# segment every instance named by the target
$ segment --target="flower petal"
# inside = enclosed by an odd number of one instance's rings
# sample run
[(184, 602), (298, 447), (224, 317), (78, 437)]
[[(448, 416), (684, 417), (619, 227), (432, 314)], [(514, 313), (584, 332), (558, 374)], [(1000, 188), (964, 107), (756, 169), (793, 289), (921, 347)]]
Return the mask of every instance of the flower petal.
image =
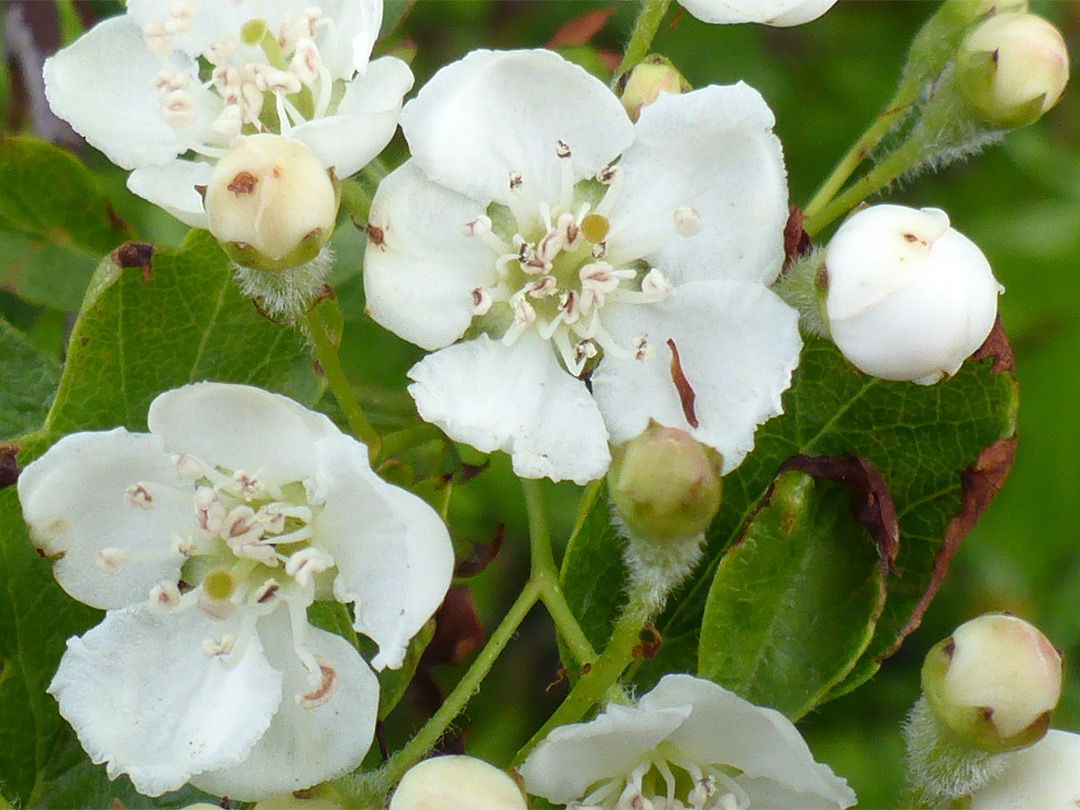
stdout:
[(973, 810), (1025, 810), (1029, 808), (1072, 808), (1080, 805), (1080, 734), (1051, 729), (1045, 737), (1033, 746), (1007, 754), (1004, 770), (972, 795), (970, 806)]
[[(118, 608), (146, 600), (151, 588), (161, 580), (178, 581), (183, 557), (167, 553), (176, 535), (187, 536), (198, 530), (190, 481), (181, 480), (161, 440), (151, 435), (130, 433), (121, 427), (112, 431), (76, 433), (63, 438), (22, 472), (17, 483), (18, 494), (32, 539), (47, 556), (57, 556), (52, 569), (61, 587), (75, 599), (100, 609)], [(120, 565), (114, 573), (105, 573), (95, 566), (100, 551), (109, 547), (151, 556)], [(127, 493), (129, 488), (142, 484), (151, 502), (134, 503)]]
[(340, 431), (326, 416), (303, 407), (289, 398), (246, 385), (205, 382), (189, 385), (161, 393), (151, 404), (148, 415), (148, 427), (173, 452), (189, 454), (209, 463), (222, 466), (232, 471), (244, 470), (272, 486), (311, 479), (317, 469), (311, 446), (322, 437), (340, 435)]
[(385, 57), (371, 62), (365, 75), (358, 76), (349, 83), (335, 115), (311, 120), (295, 127), (287, 134), (308, 146), (327, 168), (333, 168), (337, 177), (347, 177), (357, 172), (381, 152), (394, 135), (404, 95), (412, 87), (413, 77), (409, 68), (401, 59)]
[(400, 667), (410, 640), (439, 607), (449, 587), (454, 568), (454, 552), (447, 529), (435, 511), (420, 498), (381, 479), (369, 469), (365, 447), (347, 436), (320, 441), (315, 450), (320, 463), (319, 478), (327, 487), (326, 505), (314, 522), (316, 542), (333, 556), (339, 572), (334, 582), (334, 598), (355, 605), (355, 629), (377, 642), (380, 650), (371, 665), (376, 669)]
[[(164, 67), (160, 59), (148, 49), (139, 28), (125, 16), (105, 19), (44, 63), (45, 93), (54, 113), (65, 120), (94, 147), (100, 150), (114, 163), (126, 169), (142, 166), (167, 164), (188, 148), (184, 139), (161, 115), (158, 91), (151, 87), (150, 79)], [(196, 78), (194, 62), (183, 60), (177, 62), (175, 69)]]
[[(817, 806), (846, 808), (857, 801), (854, 792), (826, 766), (817, 762), (794, 725), (777, 711), (755, 705), (710, 681), (688, 675), (676, 674), (663, 677), (655, 688), (640, 700), (639, 709), (653, 711), (690, 705), (694, 710), (668, 739), (690, 759), (699, 764), (727, 765), (739, 769), (748, 779), (767, 779), (779, 785), (778, 797), (785, 790), (803, 797), (801, 807)], [(816, 798), (826, 803), (811, 803)]]
[[(252, 3), (239, 4), (217, 0), (184, 0), (180, 3), (175, 0), (130, 0), (126, 3), (127, 17), (137, 25), (140, 32), (148, 25), (164, 25), (175, 8), (187, 5), (193, 13), (190, 26), (187, 30), (171, 35), (170, 41), (175, 48), (193, 57), (199, 56), (211, 44), (237, 39), (242, 25), (253, 17), (260, 16), (269, 21), (272, 30), (276, 35), (277, 29), (273, 19), (264, 13), (259, 15)], [(257, 10), (265, 13), (264, 7)]]
[[(618, 164), (625, 180), (610, 216), (609, 253), (614, 264), (643, 257), (662, 270), (674, 284), (718, 278), (759, 280), (769, 284), (777, 277), (784, 259), (783, 232), (788, 216), (786, 175), (780, 143), (772, 131), (774, 117), (758, 92), (742, 82), (731, 86), (710, 86), (684, 95), (661, 94), (655, 103), (644, 108), (636, 127), (636, 139)], [(676, 234), (675, 211), (680, 208), (691, 208), (700, 216), (701, 230), (694, 236), (680, 236)]]
[(127, 186), (132, 192), (162, 208), (187, 225), (204, 229), (208, 227), (208, 219), (202, 197), (196, 189), (195, 185), (207, 185), (213, 172), (213, 166), (206, 162), (177, 159), (163, 166), (149, 166), (135, 169), (127, 178)]
[(310, 707), (300, 706), (300, 699), (312, 691), (309, 676), (293, 649), (293, 637), (286, 610), (280, 609), (259, 621), (259, 636), (271, 665), (284, 672), (281, 703), (268, 729), (243, 761), (233, 766), (195, 775), (190, 781), (197, 787), (211, 793), (245, 801), (259, 800), (308, 787), (341, 776), (357, 767), (367, 752), (373, 737), (379, 698), (379, 686), (376, 677), (354, 648), (339, 636), (308, 626), (305, 635), (305, 645), (321, 664), (333, 670), (332, 692), (326, 702)]
[[(620, 154), (633, 140), (633, 129), (618, 99), (601, 82), (549, 50), (496, 52), (479, 50), (438, 71), (402, 112), (401, 123), (415, 161), (431, 179), (486, 205), (492, 200), (535, 215), (539, 202), (557, 203), (560, 198), (561, 170), (555, 143), (561, 139), (571, 148), (574, 179), (589, 177)], [(508, 182), (512, 171), (521, 175), (521, 187), (513, 193)]]
[[(755, 428), (782, 412), (781, 393), (789, 387), (793, 370), (798, 366), (801, 344), (797, 313), (761, 284), (739, 281), (703, 281), (676, 287), (665, 301), (652, 305), (611, 304), (604, 309), (604, 326), (620, 345), (627, 346), (644, 334), (655, 351), (646, 361), (605, 356), (592, 377), (593, 391), (615, 445), (640, 435), (651, 419), (663, 425), (684, 430), (722, 454), (724, 475), (737, 467), (753, 446)], [(674, 358), (668, 340), (675, 344), (681, 369), (695, 396), (690, 410), (699, 422), (695, 429), (690, 423), (672, 368)]]
[[(320, 0), (319, 4), (324, 16), (333, 19), (335, 28), (333, 35), (321, 31), (316, 43), (319, 47), (324, 62), (334, 77), (347, 79), (355, 72), (364, 73), (366, 66), (369, 70), (376, 62), (368, 63), (372, 48), (379, 34), (382, 21), (383, 7), (382, 0)], [(305, 7), (312, 5), (311, 0), (301, 0), (300, 4)]]
[(367, 311), (374, 320), (394, 333), (430, 351), (448, 346), (463, 334), (473, 319), (472, 289), (495, 284), (495, 254), (481, 239), (465, 237), (460, 228), (484, 212), (482, 205), (429, 181), (412, 159), (383, 179), (375, 195), (368, 221), (381, 233), (378, 239), (369, 240), (364, 261), (364, 282)]
[(153, 797), (180, 787), (194, 775), (211, 768), (227, 767), (241, 762), (267, 729), (281, 699), (282, 676), (267, 662), (258, 639), (252, 641), (237, 664), (227, 670), (220, 657), (207, 657), (200, 649), (200, 642), (236, 630), (231, 623), (213, 622), (196, 609), (161, 616), (139, 606), (108, 612), (103, 622), (80, 638), (71, 638), (48, 692), (58, 699), (60, 713), (74, 728), (82, 746), (95, 764), (106, 763), (110, 780), (126, 772), (139, 792)]
[(689, 705), (645, 709), (611, 705), (591, 722), (557, 727), (528, 755), (520, 770), (528, 793), (541, 796), (556, 804), (567, 804), (583, 798), (590, 786), (604, 779), (628, 775), (643, 757), (676, 730), (692, 712)]
[(550, 478), (555, 481), (570, 479), (580, 485), (604, 475), (610, 462), (607, 435), (600, 413), (584, 384), (560, 368), (551, 345), (532, 333), (526, 333), (509, 348), (484, 336), (437, 351), (411, 368), (409, 376), (415, 383), (408, 387), (422, 418), (441, 427), (451, 438), (471, 445), (482, 452), (502, 450), (512, 456), (514, 473), (523, 478)]
[(779, 27), (796, 26), (813, 20), (821, 16), (835, 4), (836, 0), (680, 0), (681, 5), (695, 17), (703, 22), (725, 24), (750, 23), (761, 23)]

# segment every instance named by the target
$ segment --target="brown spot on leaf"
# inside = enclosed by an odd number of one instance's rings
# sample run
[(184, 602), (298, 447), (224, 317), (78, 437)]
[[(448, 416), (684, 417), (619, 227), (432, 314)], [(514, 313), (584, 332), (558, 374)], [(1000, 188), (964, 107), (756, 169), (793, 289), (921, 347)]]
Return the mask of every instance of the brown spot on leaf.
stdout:
[(228, 185), (227, 190), (238, 196), (247, 195), (253, 193), (259, 180), (249, 172), (243, 171), (238, 173)]
[(111, 259), (116, 265), (124, 269), (141, 269), (144, 285), (149, 283), (152, 271), (152, 259), (155, 249), (153, 245), (139, 242), (127, 242), (112, 252)]
[(802, 211), (798, 206), (791, 206), (788, 219), (783, 232), (785, 259), (785, 267), (809, 252), (813, 247), (810, 237), (803, 228), (804, 218)]
[(850, 454), (844, 454), (839, 456), (817, 457), (795, 456), (781, 466), (780, 472), (795, 470), (806, 473), (816, 479), (844, 484), (852, 489), (850, 508), (852, 517), (869, 532), (877, 547), (882, 570), (883, 580), (889, 573), (896, 574), (895, 561), (899, 548), (899, 533), (894, 504), (884, 479), (869, 461)]
[(678, 350), (674, 340), (668, 338), (666, 342), (671, 352), (670, 374), (680, 399), (680, 403), (687, 423), (694, 428), (699, 428), (699, 423), (694, 408), (696, 395), (683, 371)]
[(16, 457), (21, 448), (13, 444), (0, 444), (0, 489), (2, 489), (15, 484), (18, 478), (19, 472), (16, 461)]
[(496, 528), (495, 535), (490, 543), (478, 543), (474, 544), (469, 557), (459, 563), (456, 567), (454, 574), (455, 578), (469, 578), (480, 574), (494, 560), (501, 548), (504, 539), (505, 525), (500, 523)]
[(544, 47), (552, 50), (563, 47), (578, 47), (587, 45), (606, 25), (616, 10), (615, 6), (605, 9), (596, 10), (575, 18), (562, 25), (552, 36)]
[(436, 624), (435, 633), (421, 658), (420, 667), (427, 668), (435, 665), (460, 663), (471, 653), (482, 646), (486, 640), (486, 635), (477, 614), (471, 591), (464, 587), (452, 587), (435, 615)]

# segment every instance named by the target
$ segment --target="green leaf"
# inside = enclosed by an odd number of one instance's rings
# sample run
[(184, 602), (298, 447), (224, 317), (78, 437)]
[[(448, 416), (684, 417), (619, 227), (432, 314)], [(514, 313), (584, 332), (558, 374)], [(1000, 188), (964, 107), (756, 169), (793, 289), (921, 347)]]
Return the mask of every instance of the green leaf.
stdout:
[(30, 541), (22, 520), (14, 486), (0, 490), (0, 689), (0, 792), (17, 806), (50, 808), (109, 807), (116, 800), (128, 807), (183, 806), (197, 800), (202, 793), (189, 789), (153, 800), (137, 795), (126, 777), (110, 783), (103, 767), (92, 765), (80, 747), (71, 728), (59, 716), (55, 700), (46, 692), (69, 637), (86, 631), (100, 620), (102, 614), (71, 599), (56, 584), (47, 561), (39, 556)]
[(17, 436), (40, 428), (48, 411), (48, 404), (59, 382), (60, 372), (58, 363), (37, 353), (24, 335), (0, 318), (0, 379), (5, 383), (0, 389), (0, 440)]
[(134, 430), (145, 430), (147, 408), (157, 393), (196, 381), (210, 380), (246, 383), (281, 392), (310, 405), (322, 394), (305, 341), (297, 330), (267, 321), (235, 288), (228, 259), (208, 232), (194, 230), (179, 248), (154, 251), (150, 246), (128, 243), (105, 259), (97, 270), (70, 338), (68, 356), (57, 396), (45, 425), (50, 435), (57, 436), (75, 431), (105, 429), (122, 425)]
[(0, 284), (26, 300), (65, 310), (76, 309), (94, 264), (99, 257), (133, 236), (131, 229), (117, 217), (91, 172), (72, 155), (50, 144), (28, 137), (0, 138)]
[[(653, 659), (634, 665), (630, 673), (643, 689), (652, 685), (667, 671), (697, 672), (699, 633), (710, 587), (724, 554), (743, 533), (748, 520), (757, 512), (782, 464), (794, 456), (830, 456), (850, 453), (866, 460), (881, 473), (893, 498), (901, 538), (895, 576), (888, 577), (886, 603), (869, 646), (845, 680), (828, 695), (830, 699), (868, 679), (916, 625), (944, 575), (951, 554), (998, 487), (1008, 465), (1018, 400), (1007, 344), (998, 326), (985, 347), (953, 379), (931, 386), (887, 382), (865, 376), (853, 369), (827, 340), (808, 338), (792, 386), (783, 398), (784, 415), (759, 428), (754, 452), (724, 482), (724, 503), (708, 535), (706, 556), (689, 580), (670, 597), (667, 609), (655, 622), (664, 644)], [(615, 617), (619, 599), (626, 586), (623, 568), (605, 563), (620, 555), (621, 542), (607, 524), (606, 503), (598, 500), (568, 549), (563, 572), (564, 590), (591, 641), (602, 648)]]
[(716, 682), (759, 705), (771, 706), (795, 720), (817, 704), (832, 686), (844, 678), (868, 645), (886, 599), (881, 562), (871, 534), (851, 516), (851, 488), (818, 480), (803, 472), (793, 470), (782, 473), (740, 540), (721, 558), (706, 601), (700, 636), (698, 675)]

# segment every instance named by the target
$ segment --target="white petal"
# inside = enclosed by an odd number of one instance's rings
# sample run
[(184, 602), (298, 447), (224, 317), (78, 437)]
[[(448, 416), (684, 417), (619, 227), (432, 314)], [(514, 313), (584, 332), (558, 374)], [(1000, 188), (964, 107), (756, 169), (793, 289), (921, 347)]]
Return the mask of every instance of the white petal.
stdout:
[(800, 25), (820, 17), (835, 4), (836, 0), (680, 0), (681, 5), (695, 17), (703, 22), (726, 24), (749, 23), (761, 23), (781, 27)]
[[(440, 70), (405, 108), (400, 121), (414, 158), (430, 179), (486, 204), (492, 200), (505, 204), (513, 203), (533, 212), (540, 201), (559, 202), (562, 171), (555, 151), (558, 139), (570, 146), (575, 179), (589, 177), (620, 154), (633, 140), (633, 128), (618, 99), (598, 80), (553, 52), (541, 50), (500, 52), (479, 50)], [(510, 172), (521, 174), (521, 191), (512, 194), (509, 185)]]
[[(165, 66), (146, 46), (140, 29), (125, 16), (105, 19), (44, 63), (45, 93), (53, 112), (65, 120), (92, 145), (103, 152), (114, 163), (126, 169), (150, 165), (164, 165), (186, 150), (187, 146), (177, 131), (161, 117), (158, 92), (150, 86), (150, 79)], [(194, 72), (193, 64), (179, 62), (173, 67), (187, 73)]]
[(375, 194), (370, 215), (370, 224), (381, 231), (382, 245), (369, 240), (364, 261), (364, 281), (367, 311), (377, 323), (427, 350), (441, 349), (458, 339), (470, 325), (473, 315), (472, 289), (495, 283), (495, 254), (481, 239), (466, 237), (460, 228), (484, 212), (482, 205), (429, 181), (411, 159), (384, 179)]
[(359, 766), (373, 738), (379, 698), (379, 685), (375, 676), (356, 650), (341, 637), (310, 626), (306, 630), (306, 647), (319, 661), (335, 670), (333, 686), (328, 702), (309, 708), (300, 707), (298, 699), (311, 691), (309, 676), (293, 649), (293, 638), (286, 611), (280, 607), (270, 616), (259, 620), (259, 635), (270, 663), (284, 674), (281, 703), (268, 729), (245, 759), (237, 765), (197, 775), (190, 780), (196, 787), (211, 793), (245, 801), (258, 800), (308, 787), (344, 775)]
[(447, 529), (435, 511), (417, 496), (383, 481), (368, 468), (366, 447), (351, 439), (342, 437), (319, 442), (315, 450), (320, 463), (319, 478), (326, 486), (326, 505), (314, 521), (315, 542), (331, 554), (339, 571), (334, 583), (334, 594), (338, 601), (355, 603), (355, 629), (377, 642), (380, 650), (371, 665), (377, 670), (400, 667), (410, 640), (441, 604), (451, 581), (455, 557)]
[(970, 806), (973, 810), (1026, 810), (1030, 808), (1045, 808), (1049, 810), (1073, 810), (1080, 805), (1080, 735), (1051, 729), (1044, 738), (1033, 746), (1009, 754), (1004, 770), (984, 787), (973, 794)]
[[(200, 56), (209, 45), (238, 38), (241, 25), (258, 15), (253, 3), (238, 4), (224, 0), (181, 0), (193, 9), (194, 15), (189, 29), (171, 36), (171, 41), (175, 48), (191, 56)], [(178, 0), (128, 0), (126, 5), (128, 18), (134, 21), (141, 30), (150, 24), (164, 24)], [(276, 27), (272, 20), (268, 20), (271, 24), (271, 29), (276, 35)]]
[(549, 478), (583, 484), (604, 475), (610, 462), (607, 435), (600, 413), (584, 384), (560, 368), (551, 345), (534, 334), (528, 332), (509, 348), (484, 336), (440, 350), (413, 366), (408, 376), (416, 382), (408, 387), (422, 418), (441, 427), (451, 438), (471, 445), (482, 452), (502, 450), (512, 456), (514, 473), (523, 478)]
[(357, 172), (383, 150), (394, 134), (404, 95), (413, 85), (413, 76), (407, 65), (400, 59), (386, 57), (372, 62), (363, 76), (358, 76), (350, 82), (335, 115), (306, 122), (292, 129), (288, 135), (306, 144), (327, 168), (333, 168), (337, 177), (347, 177)]
[(207, 657), (200, 649), (201, 641), (235, 631), (233, 624), (211, 621), (198, 610), (162, 615), (137, 607), (108, 612), (103, 622), (80, 638), (72, 638), (48, 691), (57, 698), (61, 715), (73, 726), (84, 749), (96, 764), (107, 762), (110, 780), (126, 772), (139, 792), (152, 796), (181, 787), (194, 775), (211, 768), (227, 767), (242, 761), (267, 729), (281, 699), (282, 676), (267, 662), (258, 640), (253, 640), (236, 666), (226, 670), (220, 657)]
[(324, 415), (303, 407), (289, 398), (250, 386), (208, 382), (194, 384), (164, 392), (151, 403), (147, 422), (151, 432), (162, 439), (171, 451), (195, 456), (203, 461), (235, 471), (242, 470), (274, 486), (313, 478), (316, 467), (311, 445), (323, 437), (341, 435), (337, 427)]
[(690, 705), (650, 709), (612, 705), (589, 723), (567, 725), (556, 728), (529, 754), (520, 769), (528, 793), (541, 796), (557, 804), (569, 803), (584, 797), (588, 788), (600, 780), (629, 774), (643, 756), (667, 738), (691, 713)]
[[(772, 131), (774, 117), (758, 92), (743, 83), (729, 86), (711, 86), (683, 95), (661, 94), (655, 103), (643, 109), (636, 127), (636, 139), (618, 164), (626, 180), (610, 216), (609, 254), (614, 264), (644, 257), (663, 270), (674, 284), (717, 278), (748, 279), (770, 283), (777, 277), (784, 259), (783, 232), (788, 216), (786, 173), (780, 143)], [(681, 207), (693, 208), (701, 217), (702, 230), (690, 237), (676, 235), (674, 212)]]
[(845, 808), (855, 803), (856, 797), (844, 780), (836, 777), (828, 767), (817, 762), (794, 725), (777, 711), (755, 705), (709, 681), (688, 675), (666, 675), (652, 691), (640, 700), (639, 708), (652, 711), (691, 705), (694, 710), (667, 739), (693, 761), (701, 765), (726, 765), (739, 769), (749, 779), (767, 779), (779, 785), (778, 797), (786, 790), (806, 798), (800, 806), (838, 807)]
[[(349, 78), (354, 72), (365, 73), (365, 65), (369, 70), (375, 63), (367, 64), (372, 48), (379, 34), (384, 6), (381, 0), (322, 0), (318, 3), (325, 17), (333, 18), (335, 27), (335, 37), (321, 30), (316, 42), (320, 49), (323, 60), (335, 78)], [(301, 0), (304, 7), (312, 5), (311, 0)]]
[[(52, 568), (59, 583), (73, 598), (100, 609), (118, 608), (146, 600), (151, 588), (161, 580), (178, 581), (183, 557), (167, 554), (175, 536), (188, 537), (198, 529), (191, 484), (179, 477), (161, 440), (151, 435), (130, 433), (121, 427), (112, 431), (75, 433), (64, 438), (22, 472), (16, 486), (32, 539), (48, 555), (61, 555)], [(154, 558), (130, 561), (108, 575), (95, 566), (100, 551), (109, 548), (154, 554)], [(150, 510), (130, 503), (128, 488), (143, 483), (153, 500)]]
[[(802, 345), (797, 326), (798, 314), (760, 283), (736, 281), (703, 281), (676, 287), (665, 301), (651, 305), (610, 304), (604, 311), (604, 325), (620, 345), (629, 346), (643, 334), (655, 351), (651, 359), (643, 361), (605, 356), (592, 377), (593, 391), (615, 445), (639, 435), (652, 419), (665, 426), (684, 430), (722, 454), (724, 475), (736, 468), (753, 447), (755, 427), (782, 413), (781, 393), (789, 387)], [(683, 372), (695, 395), (693, 410), (700, 426), (693, 428), (689, 423), (672, 376), (672, 352), (666, 341), (673, 340)]]
[(203, 204), (202, 196), (195, 189), (196, 185), (207, 185), (213, 172), (213, 165), (202, 161), (175, 160), (164, 166), (149, 166), (135, 169), (128, 177), (127, 186), (135, 194), (157, 205), (187, 225), (204, 229), (208, 227), (208, 220)]

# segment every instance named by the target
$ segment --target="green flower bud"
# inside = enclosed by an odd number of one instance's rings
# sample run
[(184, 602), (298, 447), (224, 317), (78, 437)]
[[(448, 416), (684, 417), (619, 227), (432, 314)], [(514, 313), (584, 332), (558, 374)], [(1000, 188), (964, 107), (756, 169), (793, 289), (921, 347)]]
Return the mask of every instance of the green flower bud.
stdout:
[(521, 789), (506, 773), (483, 761), (469, 756), (438, 756), (421, 762), (411, 768), (401, 780), (390, 801), (389, 810), (526, 810), (527, 806)]
[(610, 497), (631, 534), (645, 540), (665, 541), (698, 536), (708, 528), (721, 503), (721, 456), (716, 451), (699, 443), (683, 431), (652, 423), (640, 436), (615, 448), (608, 478)]
[(641, 109), (653, 103), (661, 92), (676, 94), (686, 93), (693, 89), (689, 82), (680, 74), (671, 61), (662, 56), (654, 54), (648, 56), (620, 78), (618, 85), (618, 94), (631, 120), (635, 122), (639, 119)]
[(974, 115), (990, 126), (1009, 129), (1032, 124), (1057, 103), (1064, 91), (1069, 75), (1068, 53), (1061, 33), (1046, 20), (1028, 13), (1006, 13), (993, 16), (974, 29), (963, 42), (957, 59), (956, 74), (958, 86), (966, 104)]
[(1063, 669), (1061, 656), (1041, 632), (1026, 621), (1004, 614), (988, 614), (965, 623), (928, 653), (922, 669), (922, 688), (933, 714), (956, 741), (985, 752), (1002, 752), (1030, 746), (1045, 736), (1061, 692)]
[(205, 192), (204, 203), (209, 219), (209, 229), (234, 261), (243, 267), (274, 272), (298, 266), (314, 260), (333, 233), (339, 202), (337, 184), (332, 174), (305, 145), (293, 139), (271, 134), (257, 134), (238, 140), (218, 162)]

